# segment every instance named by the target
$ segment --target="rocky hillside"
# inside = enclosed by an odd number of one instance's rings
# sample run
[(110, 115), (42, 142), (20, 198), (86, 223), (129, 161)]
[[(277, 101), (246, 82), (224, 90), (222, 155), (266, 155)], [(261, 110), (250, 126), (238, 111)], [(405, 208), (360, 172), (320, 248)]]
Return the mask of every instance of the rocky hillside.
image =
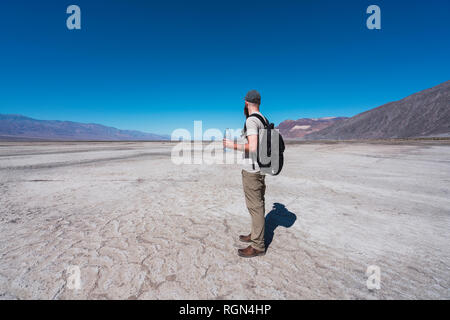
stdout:
[(346, 140), (369, 139), (401, 138), (422, 137), (441, 137), (450, 136), (450, 80), (437, 86), (417, 93), (407, 97), (399, 101), (391, 102), (376, 108), (357, 115), (351, 118), (336, 122), (329, 126), (319, 131), (308, 134), (303, 138), (313, 140)]
[(348, 119), (344, 117), (325, 117), (327, 118), (312, 119), (306, 118), (295, 120), (288, 120), (284, 121), (277, 127), (282, 135), (284, 137), (289, 139), (302, 138), (306, 135), (315, 132), (319, 131), (328, 127), (338, 121)]

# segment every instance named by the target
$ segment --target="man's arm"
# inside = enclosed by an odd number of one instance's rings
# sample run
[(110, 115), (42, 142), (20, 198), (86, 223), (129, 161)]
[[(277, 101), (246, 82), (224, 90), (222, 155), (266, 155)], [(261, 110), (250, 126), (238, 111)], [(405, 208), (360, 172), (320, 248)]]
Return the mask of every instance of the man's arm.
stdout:
[(246, 138), (248, 138), (248, 143), (246, 144), (238, 144), (231, 140), (223, 139), (223, 146), (230, 149), (246, 152), (255, 153), (257, 152), (258, 136), (259, 135), (250, 135)]

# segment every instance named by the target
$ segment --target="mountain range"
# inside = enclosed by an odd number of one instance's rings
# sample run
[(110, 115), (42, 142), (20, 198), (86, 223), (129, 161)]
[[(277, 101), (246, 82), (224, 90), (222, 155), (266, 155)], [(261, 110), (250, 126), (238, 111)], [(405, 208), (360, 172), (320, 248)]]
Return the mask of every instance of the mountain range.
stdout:
[[(329, 117), (314, 119), (304, 118), (296, 120), (285, 120), (277, 127), (285, 138), (290, 139), (313, 140), (347, 140), (434, 137), (450, 137), (450, 80), (432, 88), (418, 92), (401, 100), (388, 103), (350, 118), (342, 117)], [(98, 124), (88, 124), (69, 121), (47, 120), (38, 120), (21, 115), (7, 114), (0, 114), (0, 140), (83, 140), (116, 141), (166, 140), (170, 139), (170, 135), (161, 135), (131, 130), (122, 130)]]
[(349, 140), (372, 139), (408, 138), (425, 137), (450, 137), (450, 80), (430, 89), (424, 90), (397, 101), (391, 102), (349, 118), (338, 117), (333, 118), (287, 120), (281, 123), (278, 127), (282, 135), (287, 138), (310, 140)]
[(135, 140), (168, 140), (169, 136), (160, 135), (132, 130), (122, 130), (98, 124), (88, 124), (69, 121), (47, 120), (38, 120), (21, 115), (7, 114), (0, 114), (0, 139), (3, 140), (92, 140), (104, 141)]
[(348, 140), (371, 139), (409, 138), (422, 137), (450, 137), (450, 80), (439, 85), (429, 89), (421, 91), (398, 101), (388, 103), (376, 108), (357, 115), (351, 118), (338, 121), (327, 127), (319, 131), (307, 135), (303, 138), (310, 140)]

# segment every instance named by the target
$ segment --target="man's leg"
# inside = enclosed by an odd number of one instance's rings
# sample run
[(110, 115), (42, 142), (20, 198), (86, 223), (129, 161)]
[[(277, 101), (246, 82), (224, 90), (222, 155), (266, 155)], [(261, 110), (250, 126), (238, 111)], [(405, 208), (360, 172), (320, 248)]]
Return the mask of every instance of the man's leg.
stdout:
[(265, 250), (264, 238), (265, 222), (265, 200), (264, 196), (265, 192), (265, 176), (258, 173), (249, 173), (244, 170), (242, 172), (243, 184), (246, 204), (252, 219), (251, 242), (251, 246), (255, 249), (261, 251)]

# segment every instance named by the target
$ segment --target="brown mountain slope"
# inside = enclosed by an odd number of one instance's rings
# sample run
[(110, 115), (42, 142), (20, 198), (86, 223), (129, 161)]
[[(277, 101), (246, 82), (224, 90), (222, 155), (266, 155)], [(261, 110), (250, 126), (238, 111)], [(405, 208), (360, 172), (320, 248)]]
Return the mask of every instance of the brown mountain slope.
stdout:
[(284, 138), (289, 138), (293, 139), (298, 138), (302, 138), (306, 135), (323, 129), (328, 127), (338, 121), (348, 119), (344, 117), (327, 117), (329, 118), (312, 119), (306, 118), (295, 120), (288, 120), (284, 121), (277, 127)]
[(450, 136), (450, 80), (435, 87), (416, 93), (401, 100), (389, 103), (342, 121), (337, 122), (322, 130), (306, 135), (304, 139), (313, 140), (324, 140), (328, 139), (339, 140), (373, 139), (394, 138), (401, 138), (443, 136)]

